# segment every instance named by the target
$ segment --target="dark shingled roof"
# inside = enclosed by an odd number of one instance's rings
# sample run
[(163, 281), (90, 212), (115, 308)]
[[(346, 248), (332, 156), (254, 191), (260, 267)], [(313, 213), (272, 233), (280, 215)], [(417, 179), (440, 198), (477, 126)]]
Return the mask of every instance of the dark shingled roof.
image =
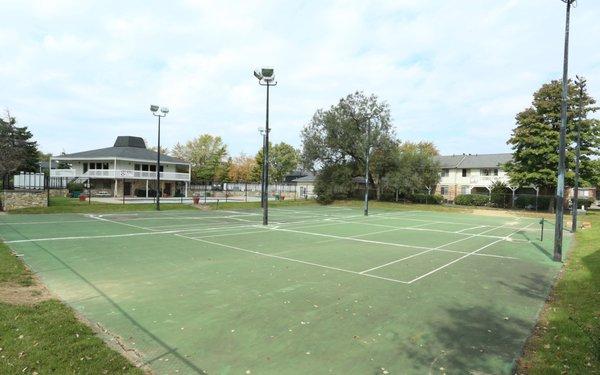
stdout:
[[(59, 160), (64, 159), (71, 159), (102, 158), (111, 159), (115, 158), (120, 159), (133, 159), (154, 162), (157, 158), (157, 152), (147, 149), (143, 138), (130, 136), (118, 136), (113, 147), (104, 148), (62, 155), (53, 157), (53, 159)], [(190, 164), (183, 160), (166, 155), (161, 155), (161, 162), (180, 164)]]
[(316, 176), (309, 172), (307, 172), (309, 173), (305, 176), (298, 178), (292, 180), (291, 182), (314, 182), (316, 178)]
[(454, 155), (438, 156), (437, 158), (440, 163), (441, 168), (497, 168), (512, 160), (512, 153), (499, 153), (497, 154)]

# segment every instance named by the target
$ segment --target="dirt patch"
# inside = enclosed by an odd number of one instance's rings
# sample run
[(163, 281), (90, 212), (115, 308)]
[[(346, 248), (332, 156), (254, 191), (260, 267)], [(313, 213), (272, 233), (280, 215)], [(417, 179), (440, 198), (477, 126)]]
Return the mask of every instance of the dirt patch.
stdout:
[(472, 209), (471, 213), (475, 215), (487, 216), (504, 217), (533, 217), (538, 218), (542, 217), (547, 218), (553, 218), (556, 216), (552, 213), (544, 212), (516, 211), (496, 209)]
[(514, 213), (508, 211), (502, 210), (492, 210), (478, 209), (474, 209), (470, 212), (475, 215), (487, 216), (502, 217), (515, 217), (518, 216)]
[(0, 301), (6, 303), (16, 305), (33, 305), (53, 298), (52, 294), (49, 291), (42, 283), (36, 280), (31, 286), (25, 286), (15, 283), (4, 283), (0, 284)]

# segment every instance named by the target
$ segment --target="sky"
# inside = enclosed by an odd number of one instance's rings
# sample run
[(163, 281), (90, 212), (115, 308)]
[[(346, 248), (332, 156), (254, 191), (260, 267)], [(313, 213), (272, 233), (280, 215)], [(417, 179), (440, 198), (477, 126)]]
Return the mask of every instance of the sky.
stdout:
[[(310, 120), (315, 111), (336, 104), (340, 98), (358, 90), (374, 94), (389, 104), (398, 138), (404, 141), (433, 141), (443, 154), (510, 152), (507, 142), (517, 113), (530, 105), (533, 92), (545, 83), (562, 77), (565, 4), (559, 0), (303, 1), (96, 1), (66, 0), (16, 1), (0, 0), (3, 16), (0, 29), (0, 107), (32, 131), (42, 151), (59, 154), (112, 146), (117, 135), (143, 136), (151, 146), (156, 144), (156, 119), (149, 110), (150, 103), (169, 107), (170, 112), (162, 123), (161, 145), (169, 147), (207, 132), (222, 137), (231, 155), (254, 154), (263, 143), (257, 129), (265, 124), (265, 90), (251, 74), (256, 67), (273, 66), (279, 84), (271, 90), (271, 140), (301, 147), (300, 131)], [(580, 0), (572, 11), (569, 74), (586, 76), (591, 95), (600, 99), (600, 0)]]

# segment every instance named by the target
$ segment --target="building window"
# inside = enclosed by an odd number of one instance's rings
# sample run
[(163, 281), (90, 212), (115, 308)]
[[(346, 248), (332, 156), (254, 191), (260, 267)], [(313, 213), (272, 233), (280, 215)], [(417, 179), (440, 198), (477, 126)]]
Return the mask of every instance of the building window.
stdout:
[(102, 165), (102, 169), (104, 169), (108, 170), (109, 168), (109, 163), (103, 163)]
[(137, 171), (141, 170), (141, 165), (139, 164), (135, 164), (134, 167), (135, 170)]
[(162, 164), (160, 167), (160, 172), (164, 172), (164, 167)]
[(96, 169), (96, 167), (95, 163), (89, 163), (89, 169)]
[(156, 165), (150, 165), (149, 168), (150, 166), (150, 171), (152, 172), (156, 172)]
[(441, 177), (448, 177), (449, 175), (449, 169), (442, 169), (441, 172)]
[(494, 176), (498, 176), (499, 169), (498, 171), (498, 169), (494, 169), (493, 172)]
[(481, 169), (481, 175), (484, 176), (490, 176), (491, 172), (490, 169)]
[(440, 190), (441, 195), (448, 195), (449, 193), (449, 187), (447, 186), (442, 186), (441, 185)]
[(148, 171), (148, 165), (146, 164), (142, 164), (141, 167), (142, 167), (142, 171)]
[(465, 195), (466, 194), (470, 194), (470, 190), (469, 186), (467, 186), (463, 185), (462, 187), (461, 185), (461, 194)]
[(96, 169), (102, 169), (102, 163), (96, 163)]
[(462, 177), (467, 177), (468, 175), (468, 169), (462, 169)]

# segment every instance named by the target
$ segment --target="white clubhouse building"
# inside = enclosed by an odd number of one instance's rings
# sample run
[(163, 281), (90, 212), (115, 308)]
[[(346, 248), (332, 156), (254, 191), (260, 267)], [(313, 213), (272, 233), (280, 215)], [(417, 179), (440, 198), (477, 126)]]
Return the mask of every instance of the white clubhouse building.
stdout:
[[(51, 157), (49, 163), (58, 162), (69, 165), (69, 169), (50, 169), (50, 176), (64, 178), (81, 183), (90, 182), (92, 195), (115, 197), (152, 197), (156, 195), (157, 163), (157, 152), (147, 149), (144, 138), (129, 136), (119, 136), (112, 147), (86, 151)], [(191, 166), (188, 162), (166, 155), (161, 155), (160, 172), (160, 191), (162, 197), (187, 196), (191, 175)]]

